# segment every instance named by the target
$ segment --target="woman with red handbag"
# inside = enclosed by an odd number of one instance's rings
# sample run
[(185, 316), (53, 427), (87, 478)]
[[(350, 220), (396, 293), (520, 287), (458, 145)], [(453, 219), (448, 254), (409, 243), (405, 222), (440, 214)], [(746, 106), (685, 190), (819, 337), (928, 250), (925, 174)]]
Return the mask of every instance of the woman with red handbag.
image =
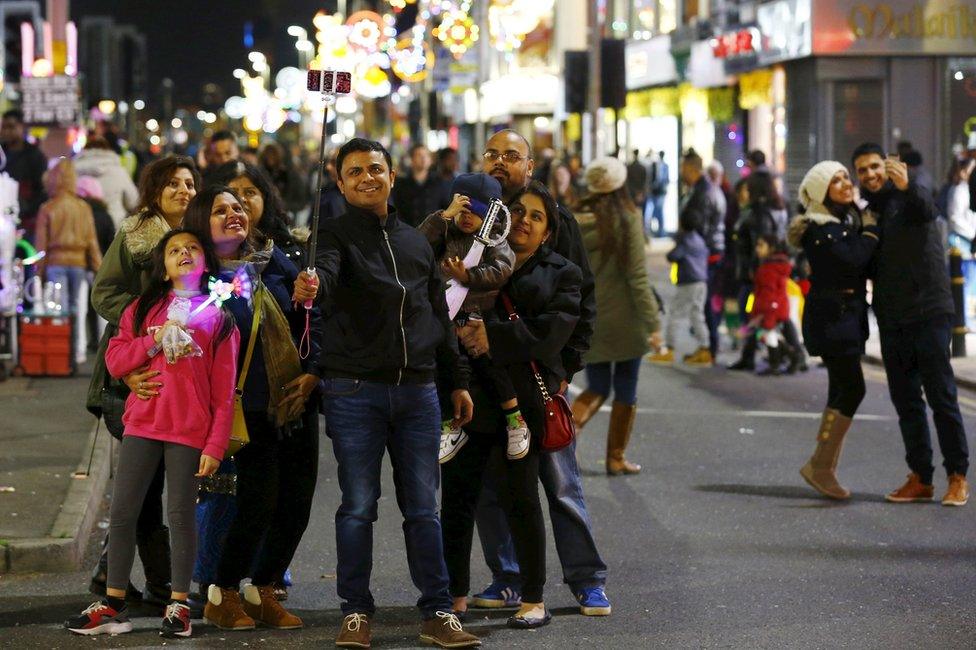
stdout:
[(474, 517), (485, 471), (498, 472), (501, 500), (511, 529), (523, 580), (521, 609), (508, 621), (510, 627), (525, 629), (544, 626), (552, 619), (543, 602), (545, 575), (545, 527), (538, 495), (539, 458), (546, 445), (554, 445), (557, 438), (571, 443), (573, 431), (569, 409), (559, 389), (566, 376), (560, 356), (579, 318), (581, 272), (576, 265), (550, 250), (545, 243), (554, 238), (558, 223), (557, 206), (544, 185), (535, 181), (511, 204), (512, 226), (508, 241), (516, 256), (515, 269), (509, 283), (504, 287), (493, 314), (484, 314), (485, 321), (471, 321), (459, 329), (460, 340), (471, 357), (489, 355), (495, 364), (508, 370), (532, 437), (528, 455), (515, 461), (505, 458), (506, 431), (504, 414), (482, 386), (472, 384), (471, 392), (476, 404), (474, 420), (465, 427), (471, 440), (452, 460), (442, 465), (442, 525), (445, 553), (455, 611), (464, 613), (469, 586), (469, 567)]

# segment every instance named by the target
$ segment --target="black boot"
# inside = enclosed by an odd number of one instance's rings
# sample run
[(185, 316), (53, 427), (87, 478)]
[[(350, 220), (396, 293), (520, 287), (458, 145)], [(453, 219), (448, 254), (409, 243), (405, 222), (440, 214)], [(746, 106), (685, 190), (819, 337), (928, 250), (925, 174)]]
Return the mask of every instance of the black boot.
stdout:
[[(108, 537), (106, 537), (101, 554), (91, 579), (89, 590), (92, 594), (102, 597), (106, 597), (108, 553)], [(141, 603), (143, 594), (129, 581), (126, 591), (126, 602), (131, 603)]]
[(171, 559), (169, 539), (169, 528), (163, 526), (144, 536), (137, 535), (138, 553), (143, 566), (146, 579), (146, 587), (144, 591), (143, 600), (146, 604), (164, 607), (170, 603), (171, 589)]
[(803, 349), (791, 345), (788, 350), (789, 364), (787, 371), (788, 374), (794, 374), (798, 372), (806, 372), (808, 369)]
[(763, 376), (776, 375), (781, 375), (781, 367), (783, 359), (783, 345), (779, 345), (772, 348), (768, 348), (768, 367), (756, 374)]
[(727, 366), (727, 369), (737, 371), (743, 370), (747, 371), (751, 371), (755, 370), (755, 356), (757, 345), (754, 334), (750, 333), (745, 340), (740, 359), (736, 362)]

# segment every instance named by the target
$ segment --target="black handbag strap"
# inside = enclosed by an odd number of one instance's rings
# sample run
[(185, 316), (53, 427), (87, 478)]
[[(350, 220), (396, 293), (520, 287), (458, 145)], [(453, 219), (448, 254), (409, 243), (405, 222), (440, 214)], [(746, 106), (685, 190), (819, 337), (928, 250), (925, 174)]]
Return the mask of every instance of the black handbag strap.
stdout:
[[(546, 403), (551, 402), (552, 398), (546, 386), (539, 369), (534, 359), (531, 359), (529, 363), (534, 376), (542, 394), (543, 398)], [(510, 298), (505, 291), (499, 293), (510, 321), (516, 321), (520, 318)]]

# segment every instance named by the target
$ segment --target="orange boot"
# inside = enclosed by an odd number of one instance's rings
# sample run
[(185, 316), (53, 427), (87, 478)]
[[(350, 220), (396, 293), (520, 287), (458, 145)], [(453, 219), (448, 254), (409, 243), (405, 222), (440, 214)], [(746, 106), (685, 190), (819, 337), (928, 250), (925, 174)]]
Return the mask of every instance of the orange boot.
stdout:
[(606, 471), (610, 475), (620, 475), (635, 474), (641, 472), (641, 466), (625, 460), (624, 453), (628, 445), (636, 416), (637, 406), (614, 401), (612, 405), (607, 443)]
[(588, 390), (584, 390), (577, 397), (572, 404), (571, 409), (574, 422), (578, 431), (582, 429), (585, 425), (599, 410), (607, 397)]

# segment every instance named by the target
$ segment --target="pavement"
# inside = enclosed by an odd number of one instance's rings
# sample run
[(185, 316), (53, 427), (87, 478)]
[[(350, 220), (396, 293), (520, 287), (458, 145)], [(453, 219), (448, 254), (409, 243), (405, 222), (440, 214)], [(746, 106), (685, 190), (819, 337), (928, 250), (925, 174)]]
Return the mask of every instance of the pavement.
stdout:
[[(976, 629), (971, 614), (976, 522), (970, 509), (927, 504), (899, 505), (885, 503), (883, 494), (899, 485), (907, 472), (896, 419), (880, 367), (866, 366), (867, 394), (844, 449), (839, 475), (854, 497), (843, 504), (821, 499), (802, 482), (797, 471), (813, 449), (819, 415), (826, 397), (826, 372), (816, 368), (796, 376), (764, 377), (715, 369), (642, 365), (637, 422), (628, 456), (645, 467), (640, 476), (607, 478), (603, 461), (609, 408), (604, 407), (580, 435), (578, 453), (596, 540), (610, 571), (607, 589), (615, 610), (608, 619), (582, 618), (562, 581), (558, 559), (550, 539), (546, 603), (556, 616), (549, 627), (529, 633), (507, 629), (504, 622), (511, 611), (476, 612), (469, 625), (492, 648), (829, 648), (976, 648)], [(74, 471), (85, 454), (91, 421), (83, 412), (84, 379), (34, 380), (24, 385), (0, 384), (3, 486), (31, 472), (29, 462), (53, 490), (17, 505), (40, 520), (53, 514), (54, 486), (68, 491), (70, 482), (52, 480), (58, 466)], [(318, 484), (310, 525), (291, 568), (295, 581), (287, 605), (306, 620), (305, 630), (229, 633), (196, 623), (193, 638), (178, 643), (198, 647), (330, 647), (341, 618), (335, 588), (334, 513), (339, 500), (335, 465), (327, 439), (323, 435)], [(0, 575), (0, 648), (156, 647), (158, 612), (135, 610), (133, 634), (82, 640), (59, 629), (62, 621), (92, 601), (84, 589), (106, 516), (104, 502), (93, 510), (96, 526), (78, 570)], [(386, 463), (374, 547), (373, 591), (380, 608), (373, 622), (374, 648), (417, 648), (416, 591), (410, 583), (390, 469)], [(49, 415), (35, 418), (35, 444), (20, 447), (21, 462), (9, 448), (7, 423), (40, 411)], [(67, 440), (45, 451), (40, 444), (56, 426), (65, 431), (76, 417), (71, 450)], [(964, 390), (959, 398), (968, 432), (976, 430), (976, 396)], [(472, 557), (472, 585), (477, 588), (491, 581), (476, 544)], [(937, 497), (945, 489), (945, 476), (936, 472)], [(11, 508), (0, 507), (0, 525), (6, 526)], [(29, 490), (0, 494), (0, 504)], [(571, 390), (581, 390), (585, 379), (579, 376)], [(143, 584), (137, 562), (133, 582)], [(4, 390), (19, 393), (8, 402)], [(662, 277), (652, 259), (655, 281)], [(667, 298), (667, 283), (656, 283)]]

